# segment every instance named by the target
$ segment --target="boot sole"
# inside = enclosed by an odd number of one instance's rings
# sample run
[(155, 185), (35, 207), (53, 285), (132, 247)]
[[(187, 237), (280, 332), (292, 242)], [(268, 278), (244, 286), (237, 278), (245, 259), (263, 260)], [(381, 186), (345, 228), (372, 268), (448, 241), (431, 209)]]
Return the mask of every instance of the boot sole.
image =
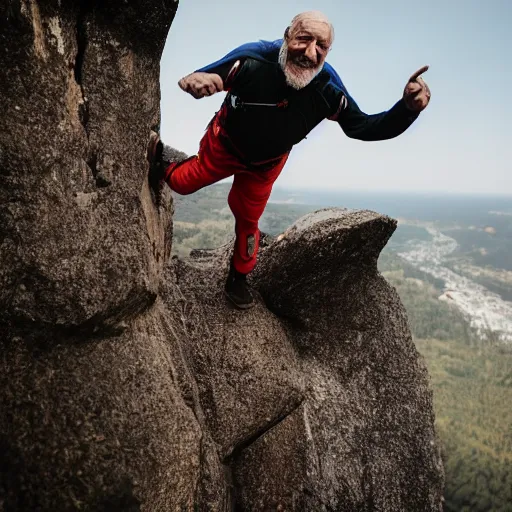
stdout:
[(160, 140), (158, 133), (152, 132), (150, 136), (150, 138), (146, 151), (146, 159), (150, 165), (151, 167), (154, 163), (156, 154), (156, 149), (157, 145)]
[(146, 158), (149, 164), (148, 180), (149, 185), (153, 192), (155, 204), (158, 206), (160, 205), (163, 174), (161, 159), (162, 157), (163, 146), (157, 133), (153, 132), (151, 134), (146, 153)]
[(256, 305), (255, 301), (249, 304), (240, 304), (235, 301), (228, 293), (224, 291), (224, 294), (231, 304), (233, 304), (237, 309), (244, 310), (250, 309)]

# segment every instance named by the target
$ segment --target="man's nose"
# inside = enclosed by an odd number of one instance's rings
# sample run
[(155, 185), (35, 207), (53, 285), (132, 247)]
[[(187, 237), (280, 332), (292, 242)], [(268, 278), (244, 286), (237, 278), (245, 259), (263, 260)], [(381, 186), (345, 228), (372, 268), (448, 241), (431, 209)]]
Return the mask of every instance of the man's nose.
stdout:
[(315, 42), (314, 40), (310, 42), (306, 48), (305, 54), (310, 60), (316, 64), (317, 60), (316, 47), (316, 40)]

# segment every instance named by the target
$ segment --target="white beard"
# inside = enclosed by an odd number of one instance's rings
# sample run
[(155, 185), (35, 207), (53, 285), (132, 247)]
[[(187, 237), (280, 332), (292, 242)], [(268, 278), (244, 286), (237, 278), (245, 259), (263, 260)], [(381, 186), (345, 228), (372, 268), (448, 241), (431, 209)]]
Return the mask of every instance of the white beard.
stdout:
[(323, 65), (309, 69), (300, 67), (288, 61), (288, 46), (285, 40), (283, 42), (279, 52), (279, 59), (278, 61), (286, 79), (286, 83), (294, 89), (299, 90), (307, 86), (316, 76), (322, 69)]

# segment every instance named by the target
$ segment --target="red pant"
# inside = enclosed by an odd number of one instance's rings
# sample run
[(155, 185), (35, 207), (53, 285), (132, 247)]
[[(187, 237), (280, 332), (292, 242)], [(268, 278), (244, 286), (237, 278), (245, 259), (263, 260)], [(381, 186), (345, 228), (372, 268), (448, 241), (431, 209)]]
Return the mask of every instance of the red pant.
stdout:
[(225, 136), (219, 123), (220, 111), (208, 128), (200, 143), (199, 154), (180, 163), (173, 163), (167, 168), (165, 180), (171, 189), (182, 195), (190, 194), (206, 186), (228, 177), (234, 175), (234, 181), (228, 197), (228, 203), (236, 221), (235, 226), (236, 238), (233, 259), (234, 266), (237, 271), (246, 274), (252, 271), (256, 264), (256, 259), (259, 243), (260, 233), (258, 227), (259, 220), (264, 211), (274, 183), (281, 172), (288, 157), (288, 153), (282, 156), (264, 170), (251, 170), (238, 158), (226, 149), (221, 137)]

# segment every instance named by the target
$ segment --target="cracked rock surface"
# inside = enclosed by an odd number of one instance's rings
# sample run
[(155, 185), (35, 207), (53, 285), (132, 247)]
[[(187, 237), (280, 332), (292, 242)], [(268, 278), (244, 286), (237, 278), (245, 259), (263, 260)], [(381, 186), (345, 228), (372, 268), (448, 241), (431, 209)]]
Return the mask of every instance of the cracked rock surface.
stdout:
[(393, 220), (370, 211), (325, 210), (303, 217), (279, 240), (264, 236), (258, 267), (250, 279), (259, 299), (255, 309), (244, 312), (231, 309), (222, 292), (232, 244), (213, 251), (197, 251), (187, 260), (169, 259), (172, 240), (172, 196), (166, 189), (157, 200), (148, 185), (145, 152), (150, 130), (159, 120), (159, 59), (178, 3), (168, 0), (109, 1), (7, 0), (0, 5), (0, 321), (0, 511), (271, 511), (438, 511), (441, 507), (443, 476), (426, 369), (414, 347), (398, 295), (377, 272), (377, 257), (396, 227)]

